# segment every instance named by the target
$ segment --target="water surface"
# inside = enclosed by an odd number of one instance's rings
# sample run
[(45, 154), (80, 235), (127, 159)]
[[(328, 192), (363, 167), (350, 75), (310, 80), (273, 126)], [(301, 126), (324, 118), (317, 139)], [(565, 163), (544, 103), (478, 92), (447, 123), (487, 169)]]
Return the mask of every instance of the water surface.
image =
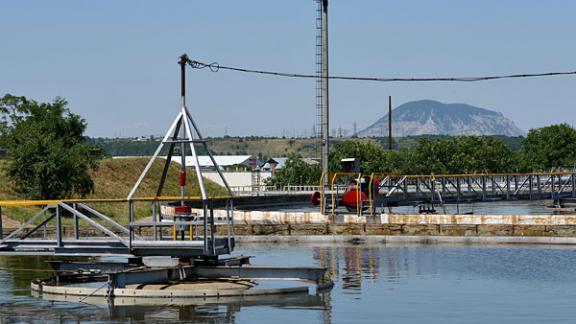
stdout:
[(103, 322), (148, 321), (186, 321), (246, 323), (294, 322), (311, 323), (399, 323), (403, 322), (460, 323), (509, 322), (515, 323), (573, 322), (576, 315), (576, 249), (571, 247), (527, 246), (503, 246), (391, 245), (243, 245), (234, 254), (254, 255), (253, 265), (321, 265), (327, 267), (335, 282), (335, 288), (329, 292), (310, 296), (287, 296), (256, 301), (245, 300), (218, 304), (197, 305), (185, 304), (133, 306), (94, 305), (83, 303), (44, 300), (30, 295), (29, 280), (46, 274), (36, 270), (46, 268), (44, 260), (39, 258), (0, 258), (0, 317), (6, 322), (38, 322), (99, 321)]

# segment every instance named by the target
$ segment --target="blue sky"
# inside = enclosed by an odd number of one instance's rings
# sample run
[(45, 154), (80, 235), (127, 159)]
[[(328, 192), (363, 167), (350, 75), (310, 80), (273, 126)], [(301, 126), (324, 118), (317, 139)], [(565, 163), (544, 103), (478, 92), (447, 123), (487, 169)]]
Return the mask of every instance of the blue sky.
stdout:
[[(137, 136), (163, 133), (177, 113), (179, 100), (177, 56), (185, 52), (192, 58), (234, 66), (313, 74), (315, 59), (315, 3), (311, 0), (274, 1), (270, 0), (220, 1), (35, 1), (21, 0), (0, 2), (0, 94), (10, 93), (44, 101), (60, 96), (69, 100), (71, 110), (86, 118), (90, 136)], [(390, 76), (468, 76), (564, 70), (576, 70), (573, 14), (576, 10), (576, 1), (485, 0), (481, 1), (442, 0), (366, 1), (331, 0), (330, 5), (330, 73), (336, 75)], [(575, 124), (576, 76), (523, 80), (494, 81), (482, 83), (377, 83), (333, 81), (330, 89), (331, 127), (351, 129), (354, 122), (363, 129), (385, 113), (388, 95), (392, 95), (395, 106), (411, 100), (430, 99), (446, 102), (462, 102), (499, 111), (525, 129), (563, 122)], [(234, 73), (188, 70), (188, 106), (204, 133), (211, 136), (232, 135), (302, 135), (311, 132), (315, 117), (314, 80), (283, 79)]]

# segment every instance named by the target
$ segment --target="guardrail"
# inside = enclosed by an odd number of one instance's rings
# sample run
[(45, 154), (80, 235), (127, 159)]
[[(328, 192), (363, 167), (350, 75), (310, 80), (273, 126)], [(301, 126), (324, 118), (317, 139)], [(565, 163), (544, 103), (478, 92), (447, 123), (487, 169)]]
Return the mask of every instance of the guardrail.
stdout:
[[(99, 255), (118, 254), (140, 256), (214, 256), (230, 253), (234, 248), (233, 205), (229, 197), (221, 197), (225, 204), (226, 216), (215, 217), (213, 199), (203, 200), (193, 197), (159, 197), (151, 198), (145, 197), (132, 199), (78, 199), (27, 201), (0, 201), (0, 254), (42, 254), (67, 255), (74, 254)], [(2, 215), (12, 208), (39, 207), (18, 212), (31, 212), (32, 216), (17, 228), (8, 230), (4, 238)], [(168, 206), (194, 203), (201, 204), (202, 208), (196, 210), (188, 216), (168, 212)], [(98, 210), (112, 210), (113, 206), (116, 211), (124, 210), (128, 213), (112, 217)], [(68, 234), (64, 229), (64, 222), (68, 222), (72, 230)], [(183, 234), (181, 239), (177, 240), (176, 232), (183, 233), (188, 232), (186, 240)], [(217, 231), (217, 226), (225, 226), (224, 231)], [(145, 218), (152, 216), (150, 221), (141, 221)], [(164, 229), (169, 231), (167, 236)]]
[[(362, 215), (364, 210), (368, 210), (368, 214), (374, 215), (376, 207), (385, 207), (389, 201), (426, 201), (432, 204), (442, 204), (446, 201), (458, 202), (462, 200), (472, 200), (481, 201), (491, 199), (507, 200), (524, 199), (550, 199), (556, 203), (563, 197), (576, 197), (576, 171), (561, 172), (516, 173), (504, 174), (495, 173), (477, 174), (440, 174), (418, 175), (404, 175), (380, 173), (365, 174), (340, 172), (323, 175), (321, 182), (326, 178), (330, 180), (328, 188), (325, 192), (327, 199), (321, 199), (320, 211), (323, 211), (323, 202), (327, 203), (325, 210), (334, 215), (342, 191), (340, 186), (356, 181), (355, 189), (359, 190), (361, 181), (367, 184), (365, 188), (372, 188), (366, 193), (369, 197), (366, 202), (359, 199), (356, 210), (357, 215)], [(378, 188), (373, 187), (377, 182)]]
[(321, 189), (318, 185), (299, 185), (277, 186), (255, 185), (249, 185), (247, 186), (230, 186), (231, 191), (236, 194), (250, 193), (265, 192), (307, 192), (312, 193)]

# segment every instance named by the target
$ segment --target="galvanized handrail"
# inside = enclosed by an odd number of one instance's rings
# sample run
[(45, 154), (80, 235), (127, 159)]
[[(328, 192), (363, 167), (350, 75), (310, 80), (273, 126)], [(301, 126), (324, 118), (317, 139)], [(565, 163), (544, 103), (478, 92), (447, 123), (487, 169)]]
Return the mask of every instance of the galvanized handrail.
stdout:
[[(87, 205), (89, 201), (102, 202), (102, 200), (85, 199), (80, 202), (57, 201), (57, 204), (41, 205), (51, 201), (39, 201), (10, 202), (7, 206), (30, 206), (39, 205), (44, 207), (6, 237), (0, 240), (0, 254), (6, 253), (15, 254), (37, 253), (70, 254), (82, 254), (101, 255), (105, 254), (166, 255), (174, 256), (195, 255), (214, 256), (231, 252), (234, 245), (232, 203), (227, 199), (225, 203), (226, 216), (220, 216), (217, 222), (214, 215), (213, 199), (201, 201), (204, 207), (203, 212), (192, 222), (172, 222), (173, 226), (180, 225), (190, 225), (190, 239), (178, 242), (176, 250), (173, 245), (167, 245), (162, 235), (163, 224), (158, 222), (157, 208), (160, 201), (170, 201), (165, 199), (150, 199), (153, 216), (152, 223), (137, 224), (136, 220), (134, 201), (114, 200), (115, 203), (128, 203), (128, 223), (123, 225), (117, 220), (103, 214), (92, 207)], [(62, 218), (66, 212), (74, 217), (74, 235), (66, 234), (63, 229)], [(47, 229), (50, 223), (55, 221), (56, 238), (32, 236), (42, 228)], [(149, 234), (136, 235), (135, 229), (149, 226), (153, 227), (153, 232)], [(204, 235), (193, 237), (192, 232), (192, 226), (204, 226)], [(90, 229), (85, 227), (82, 231), (91, 235), (80, 237), (79, 221), (97, 231), (84, 231)], [(227, 230), (217, 237), (216, 226), (226, 226)], [(39, 219), (46, 211), (51, 209), (55, 212), (46, 219)], [(198, 241), (203, 241), (203, 247), (198, 251)], [(175, 197), (175, 201), (180, 202), (180, 197)], [(145, 201), (139, 198), (138, 202)]]

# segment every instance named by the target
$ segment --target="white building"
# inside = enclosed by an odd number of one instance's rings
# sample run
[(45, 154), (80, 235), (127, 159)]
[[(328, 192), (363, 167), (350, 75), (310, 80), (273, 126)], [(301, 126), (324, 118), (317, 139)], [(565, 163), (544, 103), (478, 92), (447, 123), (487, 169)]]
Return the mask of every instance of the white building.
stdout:
[[(213, 155), (214, 158), (229, 185), (233, 190), (248, 191), (254, 186), (261, 186), (266, 178), (270, 177), (270, 172), (261, 172), (256, 168), (259, 165), (257, 156), (252, 155)], [(209, 156), (198, 156), (198, 161), (204, 177), (224, 187), (224, 185)], [(195, 168), (195, 162), (192, 156), (185, 156), (186, 167), (191, 168)], [(181, 156), (174, 156), (171, 161), (180, 164), (181, 162)], [(166, 159), (165, 155), (163, 158)]]
[[(220, 170), (230, 172), (234, 171), (238, 172), (241, 171), (251, 171), (258, 166), (258, 158), (253, 155), (215, 155), (213, 156)], [(209, 156), (198, 156), (198, 161), (201, 169), (209, 171), (211, 170), (215, 171), (215, 167)], [(186, 156), (185, 159), (186, 166), (193, 168), (195, 167), (195, 161), (193, 160), (193, 156)], [(181, 156), (172, 156), (172, 162), (181, 163)], [(164, 156), (165, 160), (168, 157)]]

